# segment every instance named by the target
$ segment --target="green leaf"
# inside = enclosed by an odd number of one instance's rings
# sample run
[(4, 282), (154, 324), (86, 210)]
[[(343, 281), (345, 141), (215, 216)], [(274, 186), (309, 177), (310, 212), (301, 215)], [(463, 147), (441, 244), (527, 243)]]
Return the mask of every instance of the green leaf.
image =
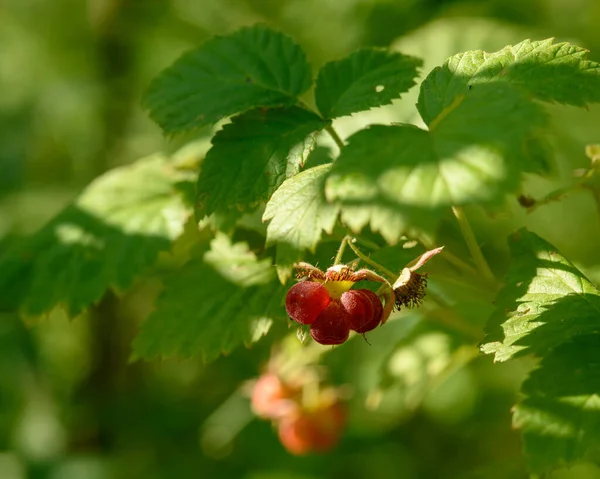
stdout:
[(183, 356), (202, 355), (204, 361), (212, 361), (221, 354), (227, 354), (241, 344), (250, 345), (267, 333), (274, 317), (286, 317), (283, 304), (284, 289), (275, 279), (274, 270), (269, 260), (258, 260), (245, 243), (231, 244), (225, 235), (219, 235), (211, 242), (211, 249), (205, 253), (202, 260), (198, 259), (193, 260), (166, 280), (163, 292), (157, 302), (156, 309), (142, 325), (140, 334), (133, 342), (134, 357), (149, 358), (174, 355)]
[(324, 179), (331, 166), (327, 164), (308, 169), (285, 181), (273, 195), (267, 204), (263, 217), (263, 221), (271, 220), (267, 228), (267, 245), (278, 244), (277, 264), (286, 267), (296, 260), (299, 252), (308, 249), (314, 252), (319, 241), (323, 230), (331, 234), (335, 225), (339, 210), (338, 205), (327, 202), (323, 193)]
[(192, 185), (190, 175), (173, 169), (165, 157), (153, 156), (130, 165), (115, 169), (98, 178), (70, 205), (40, 231), (0, 258), (0, 309), (13, 309), (20, 306), (26, 315), (41, 315), (58, 306), (64, 306), (70, 316), (74, 316), (101, 298), (107, 288), (123, 290), (129, 287), (137, 276), (156, 262), (159, 252), (169, 250), (173, 241), (181, 235), (186, 221), (191, 213), (191, 207), (186, 201), (186, 190)]
[(197, 186), (200, 217), (234, 208), (241, 211), (254, 206), (261, 201), (266, 201), (285, 179), (297, 174), (315, 144), (315, 134), (328, 124), (313, 113), (297, 107), (272, 109), (261, 109), (253, 110), (233, 118), (233, 121), (216, 134), (212, 141), (213, 145), (203, 163)]
[(328, 164), (332, 163), (333, 161), (331, 149), (323, 146), (317, 145), (309, 154), (303, 167), (305, 169), (311, 168), (317, 166)]
[(588, 51), (565, 42), (553, 44), (553, 39), (538, 41), (526, 40), (514, 46), (508, 46), (497, 52), (492, 53), (476, 50), (458, 54), (448, 59), (443, 66), (435, 68), (422, 83), (418, 104), (418, 109), (425, 123), (429, 124), (454, 102), (457, 97), (467, 93), (469, 89), (477, 90), (484, 83), (508, 83), (524, 91), (530, 96), (543, 101), (579, 106), (600, 101), (600, 64), (585, 60)]
[(519, 185), (522, 146), (533, 130), (545, 124), (545, 118), (539, 107), (509, 85), (483, 85), (456, 98), (455, 102), (425, 131), (412, 125), (374, 126), (360, 131), (349, 138), (348, 143), (334, 163), (326, 184), (326, 198), (342, 203), (342, 219), (356, 231), (369, 223), (373, 229), (381, 232), (390, 243), (398, 240), (410, 218), (426, 220), (447, 206), (496, 200)]
[(151, 85), (144, 100), (145, 106), (150, 112), (150, 116), (168, 133), (180, 132), (215, 122), (224, 117), (256, 107), (269, 107), (294, 104), (299, 96), (311, 86), (311, 71), (302, 49), (287, 36), (260, 25), (241, 29), (227, 36), (214, 37), (195, 50), (185, 54), (156, 78)]
[(561, 344), (573, 337), (583, 334), (595, 334), (600, 332), (600, 291), (550, 244), (531, 232), (522, 229), (509, 239), (512, 261), (506, 280), (506, 285), (499, 294), (497, 301), (497, 309), (488, 322), (488, 335), (481, 349), (484, 353), (495, 354), (495, 361), (504, 361), (514, 356), (530, 353), (544, 355), (549, 349)]
[(380, 49), (364, 49), (356, 52), (344, 59), (326, 64), (320, 71), (316, 83), (315, 96), (317, 107), (325, 118), (334, 118), (388, 104), (415, 85), (414, 79), (419, 75), (417, 69), (423, 64), (420, 59), (401, 54)]
[(527, 397), (514, 408), (513, 425), (522, 430), (527, 461), (533, 472), (541, 473), (560, 466), (569, 465), (575, 461), (586, 458), (597, 458), (600, 451), (600, 362), (598, 354), (600, 350), (600, 334), (575, 337), (573, 341), (558, 346), (543, 359), (538, 369), (533, 372), (523, 385), (522, 391)]

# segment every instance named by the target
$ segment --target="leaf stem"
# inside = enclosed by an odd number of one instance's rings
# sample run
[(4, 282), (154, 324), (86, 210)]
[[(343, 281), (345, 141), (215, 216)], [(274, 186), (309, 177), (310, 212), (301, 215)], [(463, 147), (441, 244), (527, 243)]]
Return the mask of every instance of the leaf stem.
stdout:
[(457, 206), (453, 206), (452, 210), (457, 220), (463, 236), (477, 268), (481, 275), (488, 281), (494, 283), (495, 279), (493, 274), (487, 263), (477, 242), (476, 238), (463, 210), (462, 207)]
[(344, 147), (345, 146), (343, 141), (340, 137), (337, 132), (333, 127), (332, 125), (329, 125), (325, 127), (325, 129), (329, 134), (332, 138), (340, 150), (341, 151)]
[(339, 247), (334, 260), (334, 265), (336, 265), (341, 264), (343, 255), (347, 244), (348, 242), (348, 236), (345, 236), (342, 240)]
[(548, 204), (552, 202), (560, 201), (565, 197), (578, 191), (581, 191), (583, 187), (581, 184), (577, 183), (567, 187), (561, 188), (553, 191), (548, 194), (543, 198), (539, 200), (534, 200), (535, 202), (530, 206), (526, 206), (527, 213), (531, 213), (540, 207)]
[(381, 249), (381, 246), (374, 242), (363, 238), (355, 237), (354, 238), (354, 239), (356, 243), (360, 243), (366, 247), (375, 250)]
[[(474, 268), (464, 261), (447, 250), (445, 250), (443, 256), (449, 263), (462, 270), (466, 273), (471, 276), (478, 276), (479, 272)], [(422, 245), (426, 250), (432, 250), (434, 247), (432, 242), (428, 238), (421, 236), (416, 238)]]
[[(461, 316), (452, 311), (451, 306), (440, 296), (433, 292), (429, 291), (426, 296), (439, 307), (429, 310), (431, 319), (435, 320), (458, 332), (461, 332), (472, 339), (481, 340), (481, 331), (470, 324), (463, 320)], [(367, 256), (354, 244), (358, 241), (362, 240), (347, 235), (342, 241), (342, 245), (348, 245), (356, 255), (361, 260), (380, 271), (392, 282), (396, 280), (399, 275), (384, 267)], [(385, 290), (389, 288), (389, 285), (382, 285), (377, 293), (379, 295)], [(473, 271), (475, 275), (479, 274), (468, 265), (464, 265)]]
[(478, 271), (460, 258), (449, 251), (445, 250), (443, 256), (447, 261), (463, 271), (469, 275), (474, 276), (479, 276), (479, 271)]
[[(338, 147), (341, 152), (345, 145), (344, 142), (336, 131), (330, 123), (329, 125), (324, 128), (329, 134), (332, 138)], [(321, 116), (319, 113), (302, 101), (299, 101), (298, 104), (301, 107), (313, 112), (318, 115)]]
[(358, 257), (366, 263), (370, 265), (379, 270), (387, 276), (390, 281), (395, 281), (398, 275), (390, 270), (387, 269), (378, 263), (374, 261), (359, 250), (354, 244), (356, 241), (356, 239), (351, 237), (346, 237), (346, 242), (348, 245), (356, 255)]

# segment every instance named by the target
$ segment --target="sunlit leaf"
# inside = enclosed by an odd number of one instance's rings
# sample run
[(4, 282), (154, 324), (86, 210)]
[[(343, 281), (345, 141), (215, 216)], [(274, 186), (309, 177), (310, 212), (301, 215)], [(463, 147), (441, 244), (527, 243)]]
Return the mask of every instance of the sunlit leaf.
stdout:
[(531, 353), (545, 355), (551, 348), (561, 344), (573, 337), (583, 334), (596, 334), (600, 332), (600, 291), (578, 270), (551, 245), (533, 233), (522, 229), (511, 238), (510, 243), (512, 262), (506, 280), (506, 285), (499, 295), (497, 301), (497, 309), (488, 322), (488, 334), (482, 348), (483, 352), (495, 355), (495, 361), (504, 361), (516, 355)]
[(58, 306), (64, 306), (70, 315), (74, 316), (101, 298), (107, 288), (126, 290), (137, 276), (155, 263), (159, 252), (168, 250), (175, 239), (181, 235), (185, 223), (191, 212), (189, 193), (191, 182), (190, 174), (180, 172), (172, 168), (164, 157), (154, 156), (128, 166), (115, 169), (98, 178), (70, 205), (40, 231), (6, 253), (0, 260), (0, 306), (7, 309), (20, 307), (27, 315), (38, 315), (46, 313)]
[(204, 254), (202, 259), (194, 259), (165, 281), (164, 291), (157, 301), (156, 309), (143, 324), (140, 334), (133, 342), (134, 357), (147, 358), (173, 356), (185, 357), (199, 354), (206, 361), (215, 360), (219, 355), (229, 353), (239, 345), (250, 345), (267, 333), (274, 317), (286, 317), (283, 303), (284, 289), (275, 278), (275, 273), (270, 260), (258, 260), (244, 243), (231, 244), (225, 235), (219, 235), (211, 242), (211, 249)]
[(200, 217), (229, 209), (246, 210), (260, 201), (266, 201), (285, 179), (297, 174), (315, 144), (314, 133), (325, 127), (327, 123), (311, 112), (297, 107), (290, 108), (259, 109), (234, 117), (233, 121), (216, 134), (212, 141), (213, 145), (203, 162), (197, 187)]
[(360, 50), (341, 60), (328, 63), (320, 71), (316, 82), (315, 99), (320, 112), (327, 118), (333, 118), (346, 115), (391, 103), (415, 84), (414, 80), (417, 75), (417, 68), (423, 63), (419, 59), (398, 53), (393, 53), (386, 50), (375, 49)]
[(540, 473), (560, 466), (572, 464), (576, 460), (597, 458), (600, 451), (600, 359), (598, 355), (600, 348), (600, 333), (586, 336), (578, 336), (572, 341), (558, 346), (544, 357), (540, 365), (524, 383), (522, 391), (527, 397), (515, 407), (513, 419), (514, 426), (522, 430), (526, 457), (530, 467), (535, 472)]
[(395, 242), (402, 233), (409, 217), (420, 217), (421, 222), (435, 215), (441, 208), (473, 202), (494, 201), (516, 188), (520, 179), (519, 161), (523, 144), (533, 129), (545, 124), (545, 118), (538, 106), (507, 85), (481, 85), (478, 89), (462, 94), (426, 131), (412, 125), (372, 126), (353, 135), (332, 168), (326, 184), (327, 198), (342, 203), (343, 218), (355, 230), (369, 224), (374, 229), (382, 232), (388, 241)]
[(178, 132), (212, 123), (224, 117), (256, 107), (269, 107), (293, 104), (299, 96), (311, 86), (311, 71), (303, 51), (291, 38), (259, 25), (241, 29), (227, 36), (217, 36), (207, 41), (197, 49), (184, 55), (155, 79), (148, 90), (144, 102), (154, 120), (168, 133)]
[(273, 195), (267, 204), (263, 220), (270, 220), (267, 230), (267, 245), (278, 244), (277, 264), (287, 267), (298, 258), (299, 252), (307, 249), (314, 251), (321, 237), (323, 230), (331, 234), (339, 212), (339, 206), (327, 202), (323, 192), (324, 178), (332, 165), (326, 164), (308, 169), (285, 181)]
[(448, 59), (443, 66), (435, 68), (422, 83), (418, 104), (419, 111), (425, 123), (430, 124), (461, 95), (466, 94), (470, 89), (477, 90), (482, 84), (497, 83), (507, 83), (522, 90), (531, 96), (542, 101), (562, 103), (577, 106), (583, 106), (600, 101), (600, 64), (585, 60), (588, 51), (565, 42), (553, 43), (553, 38), (540, 41), (525, 40), (513, 46), (508, 46), (497, 52), (489, 53), (479, 50), (474, 50), (458, 54)]

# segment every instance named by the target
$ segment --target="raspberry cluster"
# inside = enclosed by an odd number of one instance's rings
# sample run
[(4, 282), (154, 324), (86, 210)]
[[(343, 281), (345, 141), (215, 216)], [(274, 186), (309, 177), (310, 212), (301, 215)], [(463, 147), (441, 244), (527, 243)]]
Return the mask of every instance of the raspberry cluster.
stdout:
[(383, 306), (381, 301), (375, 293), (366, 289), (351, 290), (345, 291), (338, 297), (335, 293), (339, 288), (337, 284), (316, 282), (305, 280), (294, 285), (288, 292), (286, 298), (286, 309), (289, 316), (295, 321), (301, 324), (310, 325), (310, 333), (314, 340), (322, 345), (336, 345), (344, 343), (348, 338), (351, 330), (363, 334), (372, 330), (380, 324), (383, 313)]
[[(324, 345), (340, 345), (348, 339), (351, 330), (364, 335), (386, 321), (395, 307), (398, 311), (403, 307), (413, 308), (420, 305), (425, 295), (427, 280), (427, 273), (421, 274), (415, 272), (434, 256), (440, 253), (444, 247), (439, 247), (428, 251), (409, 263), (392, 284), (384, 277), (368, 269), (353, 270), (349, 265), (335, 264), (324, 272), (314, 266), (304, 262), (296, 263), (297, 276), (302, 281), (291, 287), (286, 296), (286, 310), (291, 319), (303, 325), (310, 325), (310, 333), (315, 341)], [(364, 280), (382, 283), (380, 297), (368, 289), (351, 289), (356, 282)], [(388, 272), (388, 276), (394, 275)]]
[(346, 421), (345, 410), (336, 395), (327, 390), (322, 392), (317, 403), (308, 408), (302, 401), (302, 388), (284, 383), (278, 376), (272, 373), (265, 373), (256, 382), (253, 389), (251, 399), (253, 410), (258, 417), (272, 420), (277, 427), (279, 439), (284, 447), (291, 453), (297, 455), (302, 455), (314, 452), (325, 452), (331, 449), (337, 444)]

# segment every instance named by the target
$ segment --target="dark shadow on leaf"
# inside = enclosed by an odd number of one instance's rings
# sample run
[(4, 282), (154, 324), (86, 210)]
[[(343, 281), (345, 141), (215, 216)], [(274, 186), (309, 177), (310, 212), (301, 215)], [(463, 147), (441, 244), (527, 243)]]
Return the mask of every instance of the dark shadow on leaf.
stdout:
[(317, 145), (309, 154), (306, 161), (303, 166), (302, 171), (313, 167), (331, 163), (334, 161), (331, 155), (331, 150), (325, 147)]
[[(510, 244), (513, 260), (508, 273), (505, 286), (500, 292), (497, 299), (497, 309), (488, 322), (486, 343), (502, 343), (505, 350), (513, 345), (522, 349), (509, 352), (511, 356), (520, 356), (531, 353), (544, 354), (551, 348), (581, 334), (588, 334), (600, 331), (600, 296), (594, 293), (594, 287), (580, 271), (568, 262), (550, 244), (533, 234), (523, 229), (511, 238)], [(507, 337), (506, 331), (512, 331), (515, 338)], [(557, 259), (545, 259), (538, 256), (549, 256)]]
[(526, 452), (532, 469), (539, 472), (583, 458), (598, 460), (600, 449), (600, 411), (597, 406), (600, 401), (600, 334), (575, 336), (572, 340), (558, 346), (546, 355), (539, 366), (523, 384), (522, 391), (528, 396), (515, 408), (514, 425), (523, 431)]
[(528, 334), (517, 340), (513, 344), (524, 349), (519, 351), (518, 355), (530, 353), (544, 355), (551, 349), (579, 335), (600, 334), (600, 297), (593, 294), (577, 294), (573, 293), (561, 298), (544, 307), (544, 311), (532, 321), (539, 324)]
[(108, 287), (122, 291), (131, 285), (136, 276), (155, 263), (159, 252), (170, 249), (171, 241), (164, 237), (130, 233), (117, 226), (113, 226), (75, 206), (69, 206), (35, 235), (17, 242), (0, 257), (0, 311), (13, 311), (19, 308), (27, 315), (39, 315), (47, 313), (57, 306), (64, 306), (70, 316), (75, 316), (100, 299)]
[(269, 261), (259, 260), (247, 250), (240, 255), (239, 243), (231, 245), (216, 237), (210, 250), (206, 251), (203, 258), (195, 258), (165, 278), (163, 293), (157, 300), (155, 310), (142, 324), (140, 333), (133, 343), (133, 359), (174, 356), (187, 357), (200, 354), (205, 362), (212, 361), (222, 354), (228, 354), (241, 345), (249, 346), (266, 334), (275, 318), (287, 318), (284, 305), (285, 288), (278, 283)]

